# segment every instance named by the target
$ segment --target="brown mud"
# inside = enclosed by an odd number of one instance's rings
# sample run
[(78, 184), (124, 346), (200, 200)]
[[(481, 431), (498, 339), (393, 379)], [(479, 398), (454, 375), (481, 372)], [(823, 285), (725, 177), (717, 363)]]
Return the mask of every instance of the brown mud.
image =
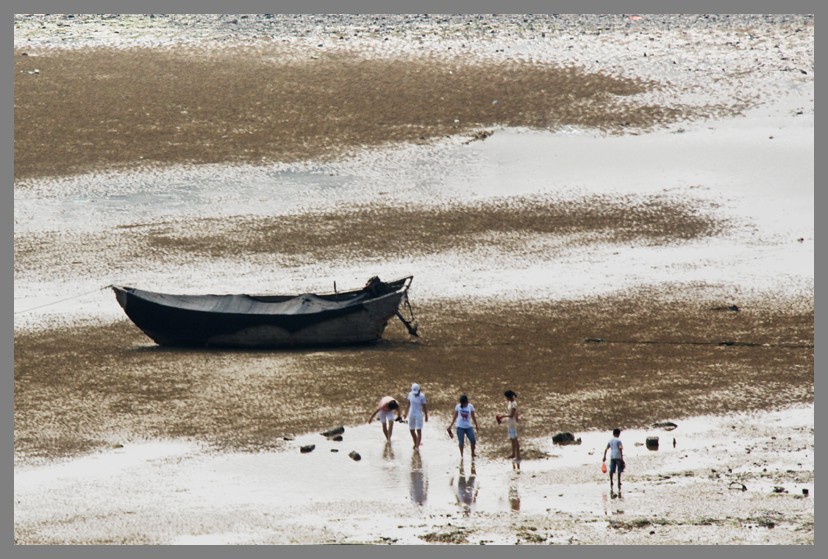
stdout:
[(424, 57), (404, 61), (361, 59), (336, 53), (324, 53), (301, 62), (279, 62), (280, 48), (225, 47), (220, 50), (156, 49), (90, 49), (29, 54), (17, 49), (14, 58), (15, 83), (14, 142), (15, 179), (80, 173), (102, 168), (131, 168), (184, 163), (259, 163), (331, 158), (366, 147), (378, 147), (397, 142), (424, 141), (468, 132), (487, 126), (520, 126), (554, 130), (568, 125), (619, 133), (646, 129), (684, 119), (735, 114), (748, 106), (743, 100), (720, 106), (656, 105), (637, 100), (634, 95), (670, 86), (650, 80), (618, 77), (577, 67), (512, 61), (496, 62), (452, 62)]
[[(326, 430), (336, 424), (364, 423), (379, 395), (387, 393), (403, 398), (411, 381), (427, 387), (432, 413), (448, 417), (459, 393), (466, 392), (484, 419), (499, 412), (507, 387), (519, 393), (522, 406), (531, 411), (522, 427), (528, 437), (550, 436), (558, 431), (642, 427), (657, 421), (695, 415), (778, 408), (813, 401), (813, 310), (807, 300), (783, 309), (758, 304), (734, 312), (714, 309), (732, 301), (705, 300), (705, 287), (684, 286), (680, 294), (647, 292), (575, 302), (478, 304), (473, 300), (413, 304), (424, 337), (413, 341), (398, 321), (390, 323), (383, 341), (375, 345), (319, 351), (234, 351), (159, 348), (128, 321), (15, 334), (15, 448), (17, 461), (64, 457), (122, 442), (160, 437), (190, 437), (224, 449), (256, 450), (279, 447), (291, 434)], [(504, 449), (487, 447), (483, 454), (497, 455)], [(683, 300), (689, 292), (698, 296), (695, 304)]]

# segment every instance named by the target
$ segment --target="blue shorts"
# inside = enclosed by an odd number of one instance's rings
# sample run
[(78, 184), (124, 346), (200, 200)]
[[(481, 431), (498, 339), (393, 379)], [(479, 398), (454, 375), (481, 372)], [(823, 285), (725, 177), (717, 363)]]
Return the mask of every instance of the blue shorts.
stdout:
[(508, 438), (511, 439), (517, 439), (518, 435), (517, 434), (517, 427), (507, 427)]
[(468, 437), (470, 444), (476, 444), (476, 440), (474, 431), (472, 427), (467, 428), (463, 428), (457, 427), (457, 431), (458, 441), (459, 446), (464, 446), (464, 438)]
[(623, 460), (619, 459), (611, 459), (610, 463), (610, 467), (609, 471), (610, 475), (614, 474), (617, 470), (619, 474), (623, 472), (625, 466)]

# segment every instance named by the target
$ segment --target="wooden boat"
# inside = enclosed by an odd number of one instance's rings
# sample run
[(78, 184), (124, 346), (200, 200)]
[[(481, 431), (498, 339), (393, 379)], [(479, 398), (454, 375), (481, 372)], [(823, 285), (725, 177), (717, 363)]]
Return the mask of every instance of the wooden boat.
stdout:
[[(390, 319), (397, 315), (412, 335), (417, 335), (407, 295), (413, 275), (385, 283), (373, 276), (362, 289), (327, 294), (261, 295), (234, 294), (220, 295), (181, 295), (152, 292), (131, 287), (111, 285), (118, 302), (132, 322), (160, 346), (199, 346), (248, 348), (334, 346), (373, 342), (380, 339)], [(407, 305), (411, 319), (405, 319), (399, 310), (403, 302)]]

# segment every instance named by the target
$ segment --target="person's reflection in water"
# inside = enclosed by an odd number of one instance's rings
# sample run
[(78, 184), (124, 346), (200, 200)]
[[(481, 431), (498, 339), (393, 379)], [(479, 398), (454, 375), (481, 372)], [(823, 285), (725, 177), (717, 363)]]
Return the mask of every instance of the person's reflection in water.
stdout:
[(465, 474), (465, 470), (463, 460), (460, 465), (458, 482), (456, 492), (457, 503), (462, 507), (464, 514), (468, 515), (473, 510), (477, 495), (478, 489), (476, 482), (476, 466), (473, 461), (468, 479)]
[(421, 455), (417, 450), (412, 453), (410, 480), (410, 491), (412, 501), (418, 505), (425, 505), (427, 498), (427, 481), (423, 467)]
[(391, 441), (387, 441), (384, 448), (383, 453), (383, 457), (385, 460), (392, 461), (394, 460), (394, 455), (393, 448), (390, 442)]
[(520, 496), (518, 492), (517, 486), (512, 482), (509, 487), (509, 492), (508, 496), (510, 504), (511, 510), (514, 512), (520, 512)]

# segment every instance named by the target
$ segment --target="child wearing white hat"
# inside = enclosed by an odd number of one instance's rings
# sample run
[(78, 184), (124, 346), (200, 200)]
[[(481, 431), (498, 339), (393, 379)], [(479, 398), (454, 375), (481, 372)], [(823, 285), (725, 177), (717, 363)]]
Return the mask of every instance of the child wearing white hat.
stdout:
[(425, 395), (422, 392), (418, 383), (412, 383), (411, 390), (407, 396), (407, 401), (406, 410), (404, 416), (408, 418), (408, 422), (413, 442), (413, 447), (416, 451), (421, 444), (422, 436), (423, 422), (428, 421), (427, 402)]

